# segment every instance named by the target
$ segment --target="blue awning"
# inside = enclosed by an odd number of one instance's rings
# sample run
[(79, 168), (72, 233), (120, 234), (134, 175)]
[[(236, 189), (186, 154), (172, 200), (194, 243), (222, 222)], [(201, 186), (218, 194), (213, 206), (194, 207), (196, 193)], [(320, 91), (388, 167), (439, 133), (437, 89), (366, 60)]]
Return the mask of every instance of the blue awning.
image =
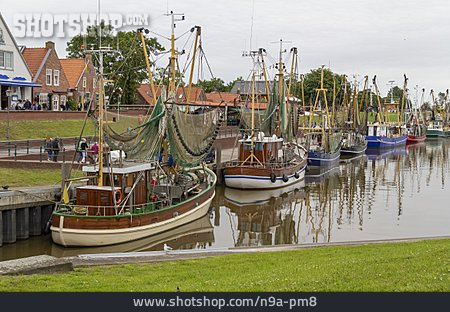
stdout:
[(42, 87), (42, 85), (34, 83), (30, 81), (16, 80), (8, 80), (0, 79), (0, 85), (4, 86), (8, 86), (25, 87)]

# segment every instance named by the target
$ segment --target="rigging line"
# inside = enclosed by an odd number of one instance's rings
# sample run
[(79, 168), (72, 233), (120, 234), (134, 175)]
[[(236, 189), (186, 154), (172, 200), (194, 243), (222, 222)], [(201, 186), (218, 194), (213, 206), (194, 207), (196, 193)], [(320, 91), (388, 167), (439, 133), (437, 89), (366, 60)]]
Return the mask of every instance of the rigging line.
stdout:
[(150, 30), (151, 29), (146, 29), (150, 32), (148, 33), (151, 33), (155, 35), (163, 38), (167, 40), (171, 40), (171, 38), (164, 36), (155, 32)]

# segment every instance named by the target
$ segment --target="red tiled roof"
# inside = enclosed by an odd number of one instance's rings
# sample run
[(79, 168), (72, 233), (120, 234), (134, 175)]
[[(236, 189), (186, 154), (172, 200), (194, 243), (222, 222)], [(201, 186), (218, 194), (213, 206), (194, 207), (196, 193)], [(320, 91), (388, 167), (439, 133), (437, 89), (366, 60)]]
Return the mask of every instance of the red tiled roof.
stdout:
[(71, 89), (75, 89), (77, 83), (84, 69), (85, 69), (86, 63), (84, 59), (76, 58), (72, 58), (74, 59), (60, 59), (61, 64), (64, 72), (69, 83), (69, 88)]
[(48, 49), (46, 48), (25, 48), (22, 53), (25, 60), (32, 73), (34, 79), (35, 76), (37, 72), (43, 61)]
[[(141, 95), (148, 104), (152, 105), (154, 101), (153, 102), (153, 98), (150, 86), (147, 82), (147, 84), (142, 84), (137, 88), (137, 92)], [(203, 91), (202, 88), (193, 86), (191, 89), (191, 98), (193, 101), (197, 101), (201, 100), (202, 95)], [(179, 87), (177, 90), (177, 95), (176, 97), (178, 101), (186, 101), (186, 97), (185, 93), (189, 92), (187, 87)], [(161, 94), (161, 87), (157, 85), (158, 86), (155, 86), (156, 97), (159, 97)]]
[(223, 101), (226, 103), (238, 103), (240, 99), (240, 95), (235, 93), (225, 92), (212, 92), (210, 93), (206, 93), (206, 99), (212, 102), (217, 102), (219, 103)]

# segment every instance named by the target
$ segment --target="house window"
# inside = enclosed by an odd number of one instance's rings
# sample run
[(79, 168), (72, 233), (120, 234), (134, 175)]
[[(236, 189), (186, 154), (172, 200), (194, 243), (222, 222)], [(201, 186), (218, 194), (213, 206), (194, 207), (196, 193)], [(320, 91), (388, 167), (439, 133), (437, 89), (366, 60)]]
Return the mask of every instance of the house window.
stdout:
[(83, 77), (82, 87), (85, 88), (86, 88), (87, 84), (87, 80), (86, 77)]
[(85, 96), (85, 100), (88, 101), (90, 101), (91, 97), (91, 96), (90, 92), (86, 92)]
[(42, 104), (40, 105), (47, 103), (48, 103), (48, 97), (47, 93), (40, 93), (39, 96), (39, 104)]
[(13, 53), (8, 51), (0, 51), (0, 68), (5, 69), (13, 69)]
[(61, 107), (64, 106), (64, 109), (67, 110), (66, 103), (66, 97), (65, 95), (61, 95), (60, 98), (60, 105)]
[(52, 99), (53, 103), (53, 109), (54, 111), (58, 111), (59, 109), (59, 96), (57, 95), (53, 95)]
[(46, 84), (47, 86), (51, 86), (52, 84), (52, 69), (47, 69), (46, 72)]
[(59, 77), (60, 71), (58, 70), (54, 70), (53, 74), (53, 78), (54, 86), (59, 86)]

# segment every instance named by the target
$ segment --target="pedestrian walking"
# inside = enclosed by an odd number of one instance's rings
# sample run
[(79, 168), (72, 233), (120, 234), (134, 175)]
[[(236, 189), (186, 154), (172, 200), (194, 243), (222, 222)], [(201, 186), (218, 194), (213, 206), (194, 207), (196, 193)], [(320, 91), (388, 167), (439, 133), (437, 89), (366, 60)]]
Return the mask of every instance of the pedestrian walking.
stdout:
[(92, 157), (94, 161), (95, 164), (98, 160), (98, 157), (99, 147), (97, 142), (95, 142), (91, 147), (91, 151)]
[(89, 146), (88, 145), (85, 138), (82, 138), (80, 146), (81, 154), (82, 157), (81, 162), (83, 163), (87, 162), (86, 161), (87, 150)]
[(57, 162), (58, 156), (60, 149), (60, 143), (58, 138), (54, 138), (52, 142), (52, 151), (53, 155), (52, 160), (55, 162)]
[(46, 151), (48, 155), (48, 159), (46, 160), (51, 161), (52, 159), (53, 152), (52, 149), (52, 139), (53, 138), (47, 137), (45, 141), (45, 151)]

